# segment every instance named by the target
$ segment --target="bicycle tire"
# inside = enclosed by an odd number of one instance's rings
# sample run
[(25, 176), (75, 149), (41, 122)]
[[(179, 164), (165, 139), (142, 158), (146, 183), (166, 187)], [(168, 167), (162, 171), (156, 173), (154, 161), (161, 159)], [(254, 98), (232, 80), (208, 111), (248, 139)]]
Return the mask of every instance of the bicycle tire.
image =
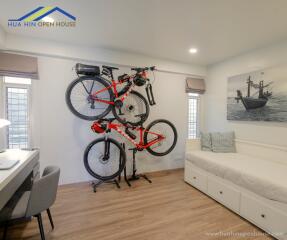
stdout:
[[(121, 145), (120, 144), (120, 143), (115, 140), (111, 138), (107, 138), (107, 140), (104, 136), (103, 138), (99, 138), (91, 142), (86, 148), (84, 154), (84, 165), (89, 174), (95, 178), (101, 181), (107, 181), (115, 179), (116, 177), (120, 175), (124, 168), (126, 164), (126, 155), (125, 151)], [(90, 166), (89, 163), (88, 159), (89, 153), (93, 146), (94, 146), (98, 143), (102, 142), (105, 141), (109, 141), (109, 142), (114, 144), (120, 151), (121, 157), (120, 165), (118, 171), (117, 171), (113, 174), (109, 176), (102, 176), (94, 172)]]
[[(140, 120), (134, 122), (128, 121), (122, 118), (117, 112), (117, 107), (115, 106), (113, 106), (112, 111), (115, 117), (120, 123), (125, 124), (129, 124), (133, 126), (139, 126), (143, 124), (148, 118), (150, 111), (149, 105), (146, 99), (143, 95), (136, 91), (134, 91), (132, 90), (129, 94), (129, 95), (133, 95), (137, 97), (142, 100), (142, 101), (145, 106), (145, 116), (144, 116), (138, 119)], [(124, 101), (125, 103), (125, 100)]]
[(152, 122), (146, 127), (146, 131), (144, 133), (144, 144), (146, 145), (148, 142), (148, 131), (154, 126), (159, 123), (165, 123), (170, 126), (174, 134), (174, 139), (172, 145), (166, 151), (162, 152), (157, 152), (152, 149), (151, 146), (146, 148), (147, 151), (151, 154), (155, 156), (163, 156), (168, 154), (173, 150), (176, 145), (178, 136), (177, 133), (177, 131), (175, 127), (170, 121), (163, 119), (159, 119)]
[[(75, 109), (72, 103), (71, 98), (71, 94), (74, 87), (81, 82), (87, 80), (97, 81), (99, 83), (103, 85), (103, 88), (106, 88), (110, 86), (108, 82), (103, 78), (99, 76), (92, 77), (88, 76), (81, 76), (70, 83), (66, 91), (66, 95), (65, 97), (67, 105), (70, 111), (76, 116), (82, 119), (92, 121), (100, 119), (106, 116), (111, 110), (113, 106), (109, 104), (107, 104), (107, 108), (101, 114), (92, 116), (89, 116), (82, 114)], [(114, 95), (110, 87), (107, 90), (109, 94), (109, 101), (113, 101), (114, 97)]]

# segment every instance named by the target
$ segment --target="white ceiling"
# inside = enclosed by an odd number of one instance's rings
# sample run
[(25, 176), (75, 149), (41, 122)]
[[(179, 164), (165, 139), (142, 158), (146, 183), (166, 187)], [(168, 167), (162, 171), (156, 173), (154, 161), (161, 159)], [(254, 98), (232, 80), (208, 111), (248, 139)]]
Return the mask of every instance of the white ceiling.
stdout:
[[(138, 53), (150, 56), (182, 62), (206, 65), (216, 63), (232, 56), (238, 55), (254, 49), (285, 40), (287, 36), (287, 0), (281, 0), (76, 0), (63, 0), (55, 2), (49, 1), (41, 1), (41, 4), (33, 0), (0, 0), (0, 23), (8, 33), (11, 33), (81, 45), (106, 48)], [(77, 17), (77, 26), (73, 28), (44, 29), (34, 28), (7, 28), (7, 19), (20, 17), (41, 5), (46, 6), (58, 6)], [(198, 47), (199, 53), (192, 55), (187, 51), (191, 47)], [(59, 17), (54, 12), (54, 18)]]

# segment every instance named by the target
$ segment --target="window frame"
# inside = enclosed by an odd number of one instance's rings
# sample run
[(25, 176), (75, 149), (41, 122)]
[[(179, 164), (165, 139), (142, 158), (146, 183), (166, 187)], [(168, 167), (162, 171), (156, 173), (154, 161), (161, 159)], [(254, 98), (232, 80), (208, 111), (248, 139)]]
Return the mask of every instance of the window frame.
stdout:
[[(188, 120), (187, 138), (190, 139), (198, 139), (200, 136), (200, 127), (201, 109), (201, 95), (199, 94), (196, 95), (195, 93), (188, 93), (188, 97), (187, 95), (188, 101), (188, 117), (187, 122)], [(196, 105), (196, 132), (195, 137), (191, 137), (190, 134), (190, 123), (189, 125), (190, 119), (190, 102), (189, 104), (190, 99), (194, 99), (197, 100)]]
[[(31, 84), (24, 84), (6, 83), (5, 80), (5, 76), (1, 78), (2, 83), (3, 103), (3, 110), (2, 114), (6, 120), (7, 118), (8, 120), (7, 111), (7, 89), (10, 88), (18, 88), (27, 89), (28, 103), (28, 110), (27, 108), (28, 114), (27, 113), (28, 118), (28, 139), (27, 148), (31, 148), (32, 142), (32, 123), (31, 125), (32, 116), (31, 112), (32, 108), (32, 82), (31, 80)], [(9, 136), (9, 132), (7, 128), (5, 130), (5, 138), (4, 143), (7, 149), (9, 148), (9, 139), (8, 141)]]

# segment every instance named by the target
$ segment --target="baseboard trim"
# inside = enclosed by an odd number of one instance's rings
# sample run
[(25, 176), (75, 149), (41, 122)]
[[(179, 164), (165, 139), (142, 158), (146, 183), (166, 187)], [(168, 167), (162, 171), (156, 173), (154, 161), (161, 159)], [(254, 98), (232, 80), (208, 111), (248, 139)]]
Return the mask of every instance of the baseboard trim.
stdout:
[[(153, 177), (159, 177), (171, 174), (171, 173), (178, 172), (182, 171), (183, 173), (184, 168), (177, 168), (173, 169), (169, 169), (156, 171), (148, 172), (141, 172), (141, 174), (145, 174), (152, 178)], [(92, 179), (88, 181), (74, 182), (75, 183), (60, 184), (59, 187), (70, 186), (75, 186), (84, 185), (88, 184), (97, 179)], [(130, 177), (130, 175), (126, 176), (129, 177)], [(123, 181), (124, 181), (123, 177), (122, 180)]]

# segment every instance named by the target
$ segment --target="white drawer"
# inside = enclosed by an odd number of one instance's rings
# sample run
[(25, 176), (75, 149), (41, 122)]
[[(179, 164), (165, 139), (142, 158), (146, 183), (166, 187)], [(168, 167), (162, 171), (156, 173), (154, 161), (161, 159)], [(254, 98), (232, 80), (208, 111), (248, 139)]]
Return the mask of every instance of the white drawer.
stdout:
[(231, 186), (227, 186), (227, 185), (221, 182), (214, 177), (209, 177), (208, 180), (208, 194), (218, 201), (220, 202), (229, 208), (238, 213), (240, 208), (240, 192), (236, 189), (232, 188)]
[(281, 239), (287, 239), (287, 214), (279, 211), (268, 206), (262, 202), (255, 199), (255, 198), (242, 194), (241, 201), (241, 205), (240, 214), (247, 219), (251, 221), (268, 232), (277, 237)]
[(189, 163), (187, 162), (185, 166), (185, 180), (193, 186), (200, 190), (204, 192), (207, 192), (207, 175), (194, 167)]
[(189, 183), (191, 183), (191, 179), (192, 179), (191, 175), (191, 171), (192, 167), (191, 163), (187, 161), (185, 161), (184, 177), (185, 181)]

